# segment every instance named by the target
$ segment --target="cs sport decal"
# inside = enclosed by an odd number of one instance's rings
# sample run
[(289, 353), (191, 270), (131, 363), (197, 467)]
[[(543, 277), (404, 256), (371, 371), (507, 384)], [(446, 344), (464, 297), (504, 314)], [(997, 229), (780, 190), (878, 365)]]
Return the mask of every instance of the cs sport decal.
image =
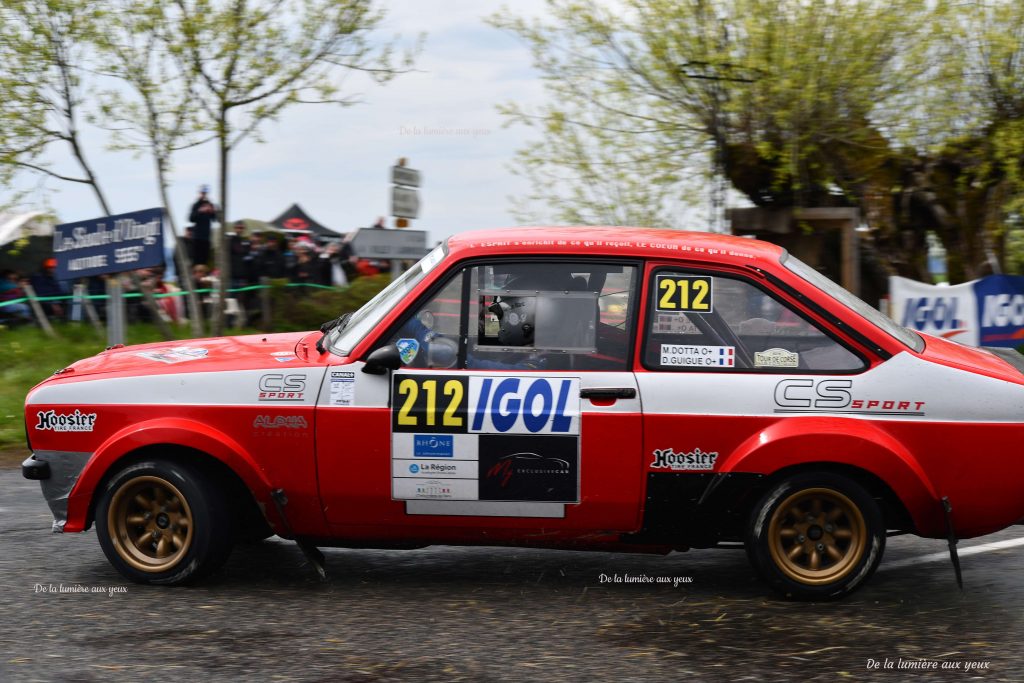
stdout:
[(649, 465), (653, 469), (666, 469), (676, 471), (712, 471), (718, 456), (718, 452), (704, 452), (699, 447), (690, 452), (676, 452), (671, 448), (657, 449), (653, 451), (654, 461)]
[(258, 385), (259, 391), (258, 400), (262, 402), (303, 402), (305, 398), (306, 384), (306, 374), (292, 374), (272, 373), (263, 375), (259, 378)]
[(93, 432), (97, 417), (97, 413), (83, 413), (77, 409), (72, 413), (58, 413), (54, 410), (42, 411), (37, 413), (38, 422), (35, 426), (35, 430), (61, 432)]
[(924, 416), (925, 401), (886, 397), (880, 398), (868, 398), (855, 395), (852, 380), (836, 379), (817, 380), (809, 378), (785, 379), (778, 382), (774, 391), (775, 413), (822, 412), (846, 414)]

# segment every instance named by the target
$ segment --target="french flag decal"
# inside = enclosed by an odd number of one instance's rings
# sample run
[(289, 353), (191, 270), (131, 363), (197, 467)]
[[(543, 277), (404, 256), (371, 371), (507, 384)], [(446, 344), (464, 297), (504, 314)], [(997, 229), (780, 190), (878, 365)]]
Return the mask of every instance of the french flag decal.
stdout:
[(720, 347), (717, 362), (718, 366), (723, 366), (734, 367), (734, 347)]

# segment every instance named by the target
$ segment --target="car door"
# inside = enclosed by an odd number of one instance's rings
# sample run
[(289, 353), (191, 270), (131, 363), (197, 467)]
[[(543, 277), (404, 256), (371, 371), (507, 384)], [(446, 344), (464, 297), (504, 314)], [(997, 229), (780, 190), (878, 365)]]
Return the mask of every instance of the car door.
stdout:
[(362, 361), (329, 369), (318, 405), (317, 436), (319, 485), (327, 519), (339, 535), (444, 539), (457, 532), (464, 539), (496, 538), (540, 525), (551, 538), (580, 535), (595, 529), (612, 532), (638, 528), (642, 485), (642, 419), (635, 374), (631, 371), (640, 266), (636, 262), (531, 260), (469, 263), (448, 274), (413, 304), (392, 328), (382, 332), (373, 348), (393, 345), (402, 357), (402, 368), (380, 376), (361, 372)]
[(841, 410), (857, 375), (868, 367), (864, 356), (828, 329), (815, 322), (758, 278), (737, 272), (709, 269), (699, 270), (666, 264), (649, 264), (647, 272), (647, 302), (639, 362), (638, 384), (644, 405), (644, 434), (645, 468), (650, 475), (676, 478), (675, 487), (701, 486), (702, 476), (714, 472), (730, 452), (788, 413), (809, 413), (805, 406)]

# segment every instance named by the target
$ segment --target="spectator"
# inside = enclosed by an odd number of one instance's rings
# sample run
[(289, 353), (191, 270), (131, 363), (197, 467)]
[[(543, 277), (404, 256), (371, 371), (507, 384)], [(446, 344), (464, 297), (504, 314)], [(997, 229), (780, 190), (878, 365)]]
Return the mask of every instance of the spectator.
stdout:
[(296, 263), (291, 273), (291, 279), (293, 283), (312, 284), (322, 284), (320, 276), (322, 270), (317, 259), (314, 259), (313, 246), (305, 242), (297, 242), (295, 246), (296, 258)]
[(229, 245), (231, 260), (231, 277), (230, 288), (237, 288), (242, 287), (249, 283), (248, 276), (251, 269), (252, 251), (252, 244), (246, 235), (246, 226), (244, 221), (237, 221), (234, 225), (234, 232), (231, 236)]
[(246, 262), (246, 270), (245, 277), (247, 281), (254, 284), (258, 283), (260, 275), (258, 271), (258, 262), (266, 244), (266, 240), (264, 234), (260, 232), (255, 232), (251, 234), (250, 243), (250, 249), (249, 256)]
[(259, 254), (254, 258), (254, 262), (257, 278), (262, 277), (268, 277), (274, 279), (288, 277), (288, 271), (286, 267), (284, 256), (280, 248), (280, 241), (275, 237), (271, 235), (267, 240)]
[(212, 223), (216, 220), (217, 208), (208, 198), (209, 185), (202, 185), (199, 189), (199, 196), (197, 200), (192, 206), (189, 219), (194, 224), (193, 237), (194, 263), (208, 264), (210, 252), (210, 243), (212, 231)]
[(205, 264), (195, 264), (192, 270), (193, 280), (197, 289), (216, 289), (218, 282), (216, 278), (212, 276), (209, 266)]
[[(144, 280), (151, 288), (153, 295), (178, 293), (182, 290), (170, 283), (164, 281), (165, 267), (159, 266), (154, 268), (140, 270), (140, 277), (144, 276)], [(182, 296), (168, 296), (156, 298), (162, 315), (172, 322), (176, 324), (185, 320)]]
[(343, 244), (333, 240), (320, 255), (319, 259), (320, 265), (320, 281), (325, 284), (338, 287), (348, 286), (348, 278), (345, 268), (347, 260), (343, 255)]
[[(6, 269), (0, 272), (0, 304), (24, 298), (25, 294), (21, 286), (18, 274), (14, 271)], [(7, 322), (25, 321), (31, 318), (31, 310), (27, 302), (11, 303), (0, 306), (0, 320)]]
[(194, 225), (185, 226), (184, 235), (182, 239), (183, 247), (190, 264), (195, 262)]
[(374, 229), (386, 229), (386, 223), (384, 217), (379, 217), (376, 222), (372, 227)]
[[(40, 271), (30, 277), (30, 283), (37, 297), (56, 297), (68, 295), (69, 291), (65, 284), (54, 277), (57, 263), (55, 258), (47, 258), (41, 264)], [(63, 301), (46, 301), (41, 302), (45, 315), (53, 317), (63, 317), (66, 309)]]

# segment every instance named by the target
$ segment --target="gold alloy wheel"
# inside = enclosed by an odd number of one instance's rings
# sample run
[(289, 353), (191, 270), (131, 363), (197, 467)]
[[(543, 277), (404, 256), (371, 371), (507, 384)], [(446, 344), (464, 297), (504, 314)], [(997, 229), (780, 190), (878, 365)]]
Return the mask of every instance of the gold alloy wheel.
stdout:
[(140, 571), (154, 573), (166, 571), (177, 565), (189, 550), (193, 536), (193, 519), (190, 507), (181, 492), (172, 484), (163, 478), (147, 475), (133, 478), (122, 485), (116, 493), (109, 507), (107, 523), (110, 537), (117, 554), (130, 566)]
[(846, 496), (835, 490), (827, 488), (809, 488), (792, 494), (776, 507), (769, 524), (768, 533), (769, 548), (773, 562), (792, 580), (809, 585), (829, 584), (841, 580), (855, 568), (866, 551), (868, 537), (866, 525), (860, 509)]

